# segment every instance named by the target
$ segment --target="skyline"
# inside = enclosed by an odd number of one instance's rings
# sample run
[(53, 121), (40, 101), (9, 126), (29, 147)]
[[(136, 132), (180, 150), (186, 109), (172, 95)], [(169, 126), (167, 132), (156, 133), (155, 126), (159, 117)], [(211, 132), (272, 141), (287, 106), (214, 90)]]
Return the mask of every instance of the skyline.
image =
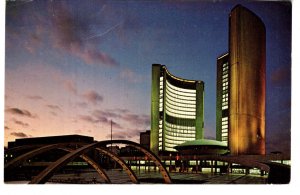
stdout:
[[(215, 138), (216, 68), (216, 57), (228, 51), (228, 17), (231, 10), (238, 2), (220, 2), (216, 3), (204, 2), (140, 2), (94, 1), (80, 2), (26, 1), (25, 3), (7, 2), (6, 12), (5, 107), (5, 145), (16, 138), (69, 134), (79, 134), (91, 136), (98, 140), (110, 138), (110, 120), (113, 120), (114, 139), (120, 138), (138, 141), (139, 133), (150, 129), (151, 68), (153, 63), (165, 64), (172, 73), (179, 77), (205, 81), (204, 114), (204, 133), (206, 138)], [(291, 70), (291, 8), (284, 3), (274, 2), (242, 2), (241, 4), (251, 10), (261, 18), (265, 24), (267, 33), (267, 54), (266, 65), (267, 71), (266, 122), (267, 152), (276, 151), (290, 152)]]

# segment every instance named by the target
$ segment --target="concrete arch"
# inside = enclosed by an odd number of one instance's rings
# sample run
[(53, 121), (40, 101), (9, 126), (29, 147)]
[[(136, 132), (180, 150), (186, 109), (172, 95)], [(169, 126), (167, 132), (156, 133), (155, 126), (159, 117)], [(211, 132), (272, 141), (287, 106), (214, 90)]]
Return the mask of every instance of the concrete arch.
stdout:
[(46, 145), (27, 145), (25, 146), (20, 146), (11, 148), (6, 150), (5, 152), (8, 153), (12, 153), (28, 149), (32, 149), (42, 147)]
[(69, 144), (65, 143), (63, 144), (54, 144), (48, 145), (35, 149), (20, 156), (10, 161), (6, 164), (5, 163), (4, 168), (5, 172), (9, 171), (17, 166), (18, 166), (26, 160), (32, 157), (50, 150), (55, 149), (53, 148), (63, 147)]
[(106, 141), (102, 141), (98, 143), (105, 145), (112, 144), (126, 144), (135, 148), (143, 152), (149, 159), (153, 161), (156, 166), (158, 167), (161, 174), (163, 178), (165, 183), (172, 183), (171, 177), (170, 176), (168, 172), (164, 166), (161, 162), (159, 158), (152, 152), (139, 144), (136, 143), (128, 140), (108, 140)]
[(135, 174), (126, 164), (122, 159), (113, 153), (108, 150), (101, 148), (97, 148), (95, 149), (102, 153), (108, 156), (114, 160), (123, 168), (130, 178), (132, 182), (138, 184), (139, 182)]
[[(63, 150), (68, 152), (72, 152), (74, 150), (64, 147), (71, 144), (69, 143), (63, 143), (61, 144), (56, 144), (48, 145), (41, 147), (29, 152), (22, 155), (14, 159), (6, 164), (4, 168), (5, 169), (4, 173), (7, 173), (17, 166), (19, 165), (26, 160), (32, 157), (50, 150), (54, 149), (54, 148)], [(110, 179), (109, 178), (102, 168), (95, 162), (87, 156), (85, 155), (81, 155), (80, 157), (93, 167), (98, 173), (100, 177), (102, 177), (106, 183), (111, 183)], [(24, 149), (35, 148), (37, 147), (35, 146), (26, 146), (28, 147), (24, 147)], [(10, 150), (11, 151), (22, 150), (22, 147), (18, 147), (18, 148)], [(84, 145), (81, 143), (75, 143), (78, 145)]]
[(87, 145), (84, 146), (62, 157), (55, 162), (49, 166), (44, 170), (29, 183), (31, 184), (44, 183), (52, 176), (54, 172), (78, 156), (87, 152), (95, 148), (109, 144), (115, 143), (126, 144), (131, 146), (145, 153), (145, 155), (149, 157), (156, 165), (159, 169), (162, 175), (165, 182), (166, 183), (172, 183), (171, 179), (167, 171), (160, 161), (158, 157), (150, 151), (147, 149), (134, 142), (126, 140), (114, 140), (110, 141), (103, 141), (94, 143)]
[[(87, 156), (85, 155), (80, 155), (80, 159), (81, 158), (93, 167), (98, 173), (101, 178), (103, 178), (106, 183), (111, 183), (111, 182), (108, 176), (102, 168), (103, 167), (100, 167), (98, 163), (97, 163)], [(74, 150), (66, 148), (58, 148), (63, 150), (69, 152), (75, 151)]]
[(97, 146), (98, 142), (90, 144), (89, 144), (75, 150), (67, 154), (56, 161), (50, 165), (35, 177), (33, 179), (29, 184), (42, 184), (46, 182), (54, 173), (57, 170), (61, 167), (65, 165), (69, 162), (73, 160), (75, 158), (86, 152), (87, 152), (94, 147)]

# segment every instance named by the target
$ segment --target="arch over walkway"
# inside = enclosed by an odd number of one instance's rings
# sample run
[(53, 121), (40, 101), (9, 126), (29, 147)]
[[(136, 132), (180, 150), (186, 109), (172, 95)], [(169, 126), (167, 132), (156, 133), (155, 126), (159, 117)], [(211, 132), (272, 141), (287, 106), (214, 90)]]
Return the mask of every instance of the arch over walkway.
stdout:
[(135, 174), (126, 164), (122, 159), (113, 153), (108, 150), (101, 148), (97, 148), (95, 149), (102, 153), (108, 156), (114, 160), (123, 168), (130, 178), (132, 182), (138, 184), (139, 182)]
[[(70, 145), (70, 143), (59, 143), (61, 144), (57, 144), (47, 145), (24, 154), (16, 158), (9, 162), (5, 165), (5, 169), (4, 173), (7, 173), (17, 166), (19, 165), (26, 160), (37, 155), (53, 149), (59, 149), (63, 150), (67, 152), (71, 152), (74, 150), (67, 148), (66, 149), (66, 145)], [(106, 183), (111, 183), (110, 179), (109, 178), (102, 168), (95, 162), (87, 156), (85, 155), (81, 155), (80, 157), (93, 167), (98, 173), (100, 177), (102, 177)], [(25, 146), (24, 149), (35, 148), (37, 148), (33, 146)], [(22, 147), (17, 147), (16, 150), (22, 150)], [(84, 145), (81, 143), (73, 143), (71, 144)], [(15, 151), (15, 149), (13, 148), (9, 151)]]
[(67, 145), (69, 145), (69, 143), (65, 143), (61, 144), (54, 144), (48, 145), (35, 149), (20, 156), (10, 161), (6, 164), (5, 163), (4, 168), (5, 172), (10, 171), (10, 170), (24, 162), (26, 160), (32, 157), (45, 152), (53, 149), (59, 147), (63, 147)]
[[(106, 183), (111, 183), (111, 182), (108, 176), (102, 168), (103, 167), (100, 167), (98, 163), (97, 163), (87, 156), (85, 155), (80, 155), (80, 159), (81, 158), (93, 167), (98, 173), (101, 178), (103, 178)], [(66, 148), (58, 148), (68, 152), (73, 152), (74, 150)]]
[(165, 183), (172, 183), (171, 177), (170, 176), (168, 172), (164, 166), (161, 162), (159, 158), (152, 152), (139, 144), (136, 143), (128, 140), (109, 140), (105, 141), (102, 141), (98, 143), (105, 145), (112, 144), (126, 144), (135, 148), (143, 152), (149, 159), (153, 161), (156, 166), (158, 167), (161, 174), (163, 178)]
[(113, 140), (111, 141), (102, 141), (86, 145), (62, 157), (55, 162), (49, 166), (44, 170), (29, 183), (33, 184), (40, 183), (45, 183), (54, 173), (57, 170), (78, 156), (87, 152), (91, 150), (92, 149), (109, 144), (113, 144), (117, 143), (122, 144), (126, 144), (131, 146), (145, 153), (145, 155), (151, 159), (159, 169), (159, 170), (162, 175), (165, 182), (166, 183), (172, 183), (171, 179), (168, 172), (162, 164), (157, 156), (147, 149), (134, 142), (126, 140)]

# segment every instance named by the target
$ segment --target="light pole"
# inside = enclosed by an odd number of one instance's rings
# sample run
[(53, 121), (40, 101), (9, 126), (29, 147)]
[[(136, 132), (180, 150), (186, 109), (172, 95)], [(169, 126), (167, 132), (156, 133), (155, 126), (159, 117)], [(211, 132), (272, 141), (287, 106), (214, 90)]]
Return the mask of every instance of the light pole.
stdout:
[(112, 151), (112, 119), (111, 121), (111, 153)]

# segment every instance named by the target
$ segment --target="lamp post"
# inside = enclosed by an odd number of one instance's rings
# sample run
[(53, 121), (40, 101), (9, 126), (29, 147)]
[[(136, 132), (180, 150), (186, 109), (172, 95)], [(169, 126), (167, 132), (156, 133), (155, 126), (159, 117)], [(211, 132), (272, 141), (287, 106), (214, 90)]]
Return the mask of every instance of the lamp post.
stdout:
[(169, 155), (170, 157), (170, 161), (169, 170), (171, 173), (172, 166), (171, 168), (172, 162), (172, 153), (170, 153)]
[(111, 153), (112, 151), (112, 119), (111, 121)]

